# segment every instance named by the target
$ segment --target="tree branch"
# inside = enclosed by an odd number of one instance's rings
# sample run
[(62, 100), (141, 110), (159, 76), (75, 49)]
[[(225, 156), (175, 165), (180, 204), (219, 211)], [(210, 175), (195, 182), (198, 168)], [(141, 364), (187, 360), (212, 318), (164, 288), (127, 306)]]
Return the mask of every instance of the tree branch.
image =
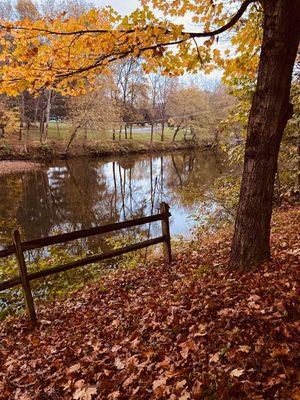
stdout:
[(215, 36), (220, 34), (224, 32), (234, 26), (244, 13), (249, 5), (256, 2), (256, 0), (245, 0), (235, 15), (231, 18), (229, 22), (223, 26), (213, 31), (205, 32), (198, 32), (200, 33), (194, 32), (183, 32), (183, 34), (187, 34), (188, 35), (192, 38), (209, 37)]
[[(19, 26), (7, 26), (0, 23), (0, 29), (7, 30), (22, 30), (33, 31), (55, 35), (69, 36), (70, 35), (80, 35), (90, 33), (94, 33), (103, 34), (112, 33), (114, 30), (100, 29), (85, 29), (74, 31), (68, 32), (60, 31), (56, 31), (40, 28), (30, 28)], [(190, 38), (206, 37), (210, 37), (215, 36), (231, 28), (241, 17), (247, 8), (251, 3), (254, 3), (258, 0), (245, 0), (235, 15), (233, 16), (229, 22), (222, 27), (217, 29), (213, 31), (205, 32), (182, 32), (183, 35), (189, 35)], [(124, 29), (116, 30), (117, 33), (123, 33), (128, 34), (136, 32), (135, 27), (130, 29)], [(171, 34), (172, 32), (168, 30), (163, 30), (167, 34)], [(143, 28), (142, 27), (141, 31), (145, 30), (150, 27), (147, 26)]]

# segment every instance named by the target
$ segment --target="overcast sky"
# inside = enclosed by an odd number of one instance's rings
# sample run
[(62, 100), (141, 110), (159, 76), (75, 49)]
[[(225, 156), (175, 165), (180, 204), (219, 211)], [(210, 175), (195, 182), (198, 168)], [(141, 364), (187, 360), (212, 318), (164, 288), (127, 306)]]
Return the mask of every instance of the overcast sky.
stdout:
[[(113, 7), (116, 11), (124, 15), (125, 15), (133, 11), (140, 6), (140, 0), (92, 0), (92, 2), (95, 6), (99, 7), (108, 5)], [(221, 71), (214, 70), (209, 76), (203, 74), (200, 70), (198, 76), (204, 85), (209, 84), (210, 81), (215, 79), (220, 80), (222, 74)], [(186, 17), (185, 18), (181, 18), (180, 23), (183, 23), (186, 27), (186, 29), (193, 30), (197, 30), (198, 27), (191, 23), (190, 18)]]
[[(113, 7), (116, 11), (124, 15), (129, 13), (138, 8), (140, 4), (140, 0), (91, 0), (95, 5), (99, 7), (108, 5)], [(209, 85), (210, 80), (220, 80), (222, 75), (221, 71), (214, 70), (209, 76), (204, 74), (200, 70), (198, 76), (205, 86), (207, 84)], [(180, 22), (186, 26), (186, 29), (193, 30), (197, 30), (196, 26), (190, 22), (190, 18), (186, 17), (185, 18), (181, 18)]]
[(94, 0), (93, 3), (97, 6), (107, 6), (107, 5), (111, 6), (117, 11), (123, 14), (125, 14), (129, 13), (135, 9), (139, 7), (140, 2), (137, 0), (109, 0)]

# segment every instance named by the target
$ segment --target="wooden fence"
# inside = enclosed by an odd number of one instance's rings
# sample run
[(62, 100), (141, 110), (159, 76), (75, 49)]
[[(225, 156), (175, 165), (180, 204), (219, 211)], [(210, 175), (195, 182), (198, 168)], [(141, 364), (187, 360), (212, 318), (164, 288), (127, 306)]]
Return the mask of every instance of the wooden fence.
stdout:
[[(31, 322), (35, 323), (37, 319), (32, 293), (30, 286), (30, 281), (36, 279), (90, 264), (108, 259), (163, 242), (163, 250), (165, 259), (167, 263), (171, 263), (171, 249), (169, 223), (169, 207), (167, 203), (160, 203), (160, 213), (153, 215), (97, 227), (61, 234), (39, 239), (23, 242), (21, 240), (19, 230), (13, 231), (13, 240), (14, 244), (0, 251), (0, 259), (15, 254), (16, 256), (19, 269), (19, 276), (0, 283), (0, 291), (14, 287), (21, 284), (23, 291), (26, 309)], [(148, 223), (161, 220), (162, 236), (157, 237), (104, 253), (91, 256), (72, 262), (28, 274), (24, 256), (24, 252), (52, 245), (59, 244), (78, 239), (116, 231), (126, 228)]]

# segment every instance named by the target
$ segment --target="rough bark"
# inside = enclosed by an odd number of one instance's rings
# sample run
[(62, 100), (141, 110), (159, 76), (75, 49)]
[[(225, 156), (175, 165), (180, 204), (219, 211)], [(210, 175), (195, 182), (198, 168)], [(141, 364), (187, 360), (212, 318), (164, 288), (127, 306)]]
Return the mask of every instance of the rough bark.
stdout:
[(153, 141), (154, 131), (154, 127), (153, 123), (151, 123), (151, 126), (150, 139), (151, 144)]
[(44, 137), (44, 141), (46, 142), (48, 138), (48, 133), (50, 117), (51, 110), (51, 106), (52, 90), (47, 90), (46, 93), (46, 101), (45, 120)]
[(76, 136), (78, 132), (81, 128), (81, 125), (77, 125), (79, 126), (76, 126), (71, 135), (68, 143), (65, 150), (67, 153), (69, 149)]
[(43, 143), (44, 132), (45, 124), (45, 112), (44, 108), (42, 108), (40, 116), (39, 127), (40, 139), (40, 143)]
[(244, 168), (232, 247), (230, 263), (232, 267), (249, 268), (260, 264), (270, 258), (270, 228), (275, 175), (277, 170), (277, 162), (281, 139), (287, 122), (292, 114), (292, 108), (289, 99), (293, 68), (299, 43), (300, 17), (300, 0), (263, 0), (264, 15), (262, 48), (259, 66), (257, 85), (253, 99), (249, 119), (245, 152)]
[(177, 126), (175, 130), (172, 138), (172, 142), (175, 142), (177, 135), (179, 132), (181, 128), (181, 126), (182, 120), (178, 126)]
[(164, 135), (165, 125), (165, 121), (163, 120), (161, 124), (161, 140), (163, 143), (164, 139)]

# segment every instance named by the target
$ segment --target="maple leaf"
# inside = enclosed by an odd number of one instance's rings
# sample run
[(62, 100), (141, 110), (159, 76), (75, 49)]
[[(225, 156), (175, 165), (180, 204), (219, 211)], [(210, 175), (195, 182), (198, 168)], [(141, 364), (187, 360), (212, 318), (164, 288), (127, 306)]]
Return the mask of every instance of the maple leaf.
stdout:
[(87, 387), (83, 388), (78, 388), (75, 392), (73, 396), (73, 399), (76, 400), (91, 400), (93, 396), (93, 395), (97, 394), (97, 389), (94, 387)]
[(250, 349), (250, 346), (244, 345), (240, 346), (239, 347), (238, 349), (240, 352), (249, 353)]
[(120, 358), (117, 357), (115, 360), (114, 364), (118, 370), (124, 369), (125, 367), (124, 361), (123, 363), (120, 359)]
[(155, 391), (159, 388), (161, 387), (165, 387), (168, 379), (168, 377), (160, 377), (160, 378), (152, 382), (154, 383), (152, 385), (153, 391)]
[(177, 382), (175, 388), (176, 386), (176, 390), (180, 390), (184, 388), (184, 387), (187, 383), (187, 382), (184, 378), (184, 380)]
[(190, 394), (186, 391), (184, 391), (179, 398), (179, 400), (187, 400), (191, 398)]
[(276, 348), (271, 352), (271, 356), (274, 357), (282, 356), (286, 355), (290, 352), (290, 348), (286, 345), (283, 345), (283, 346)]
[(114, 400), (119, 398), (121, 394), (119, 391), (115, 391), (111, 393), (108, 397), (109, 400)]
[(210, 363), (214, 362), (218, 362), (220, 358), (220, 356), (218, 352), (214, 354), (209, 357), (209, 361)]
[(123, 386), (126, 387), (133, 383), (133, 382), (136, 378), (135, 374), (131, 374), (123, 383)]
[(197, 331), (194, 335), (194, 337), (204, 336), (207, 335), (207, 324), (199, 324), (198, 327), (198, 333)]
[(235, 377), (240, 377), (243, 373), (244, 375), (244, 369), (235, 369), (230, 372), (230, 376)]
[(80, 363), (78, 363), (68, 368), (67, 371), (69, 374), (79, 371), (81, 367)]
[(201, 382), (197, 381), (195, 381), (192, 388), (192, 393), (194, 400), (200, 400), (201, 396), (203, 395), (203, 391)]
[(179, 346), (182, 347), (182, 351), (181, 349), (180, 353), (185, 360), (188, 356), (190, 350), (192, 350), (193, 351), (197, 349), (196, 343), (192, 339), (180, 344)]

